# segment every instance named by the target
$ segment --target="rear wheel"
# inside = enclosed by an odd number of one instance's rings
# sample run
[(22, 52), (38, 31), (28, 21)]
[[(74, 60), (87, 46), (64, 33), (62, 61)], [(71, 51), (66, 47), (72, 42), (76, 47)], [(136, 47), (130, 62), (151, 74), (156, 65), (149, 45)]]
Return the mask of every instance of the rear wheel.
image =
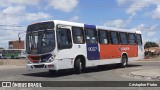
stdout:
[(123, 55), (122, 58), (120, 66), (123, 68), (125, 68), (128, 64), (128, 59), (126, 55)]

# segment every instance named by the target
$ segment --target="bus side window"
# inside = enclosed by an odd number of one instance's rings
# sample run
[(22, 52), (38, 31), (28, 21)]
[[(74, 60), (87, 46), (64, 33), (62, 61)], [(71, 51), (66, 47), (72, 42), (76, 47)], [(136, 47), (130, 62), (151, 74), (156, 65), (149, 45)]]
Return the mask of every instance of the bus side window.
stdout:
[(97, 43), (97, 31), (92, 29), (85, 29), (86, 39), (86, 43), (90, 44), (94, 44)]
[(119, 33), (120, 37), (121, 44), (128, 44), (127, 35), (127, 33), (121, 32)]
[(129, 44), (133, 45), (134, 43), (135, 45), (135, 34), (131, 33), (129, 33), (129, 38), (128, 36), (129, 40)]
[(72, 27), (72, 28), (73, 42), (76, 44), (84, 44), (85, 43), (84, 40), (84, 35), (83, 28), (77, 27)]
[(119, 33), (115, 31), (111, 31), (110, 34), (111, 44), (119, 44), (118, 34)]
[(138, 45), (142, 45), (142, 39), (140, 34), (136, 34), (136, 42)]
[(72, 47), (72, 44), (71, 33), (69, 29), (61, 28), (59, 29), (58, 30), (59, 34), (58, 32), (58, 48), (61, 49), (67, 49)]
[(108, 31), (101, 30), (97, 30), (100, 32), (98, 32), (99, 36), (99, 43), (102, 44), (108, 44), (109, 43), (108, 36)]

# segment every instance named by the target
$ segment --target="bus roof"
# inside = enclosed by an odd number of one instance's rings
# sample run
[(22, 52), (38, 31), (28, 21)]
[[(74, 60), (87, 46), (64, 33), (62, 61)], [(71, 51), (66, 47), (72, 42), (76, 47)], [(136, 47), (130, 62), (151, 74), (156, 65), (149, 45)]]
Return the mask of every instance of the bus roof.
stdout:
[[(102, 26), (95, 25), (97, 29), (109, 30), (114, 31), (125, 32), (132, 33), (136, 33), (141, 34), (141, 31), (139, 30), (132, 30), (124, 29), (116, 28), (112, 27)], [(58, 20), (48, 20), (46, 21), (36, 22), (39, 23), (53, 21), (54, 23), (55, 24), (63, 24), (69, 26), (75, 26), (80, 27), (84, 27), (84, 23), (80, 23), (68, 21)], [(35, 24), (37, 23), (32, 23)], [(31, 25), (32, 25), (32, 24), (31, 23)]]

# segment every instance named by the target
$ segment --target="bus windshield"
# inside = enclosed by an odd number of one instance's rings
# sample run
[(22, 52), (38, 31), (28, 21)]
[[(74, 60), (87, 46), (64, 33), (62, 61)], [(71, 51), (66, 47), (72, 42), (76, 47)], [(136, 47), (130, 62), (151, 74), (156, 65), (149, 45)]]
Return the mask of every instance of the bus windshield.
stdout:
[[(42, 29), (35, 27), (37, 28), (33, 28), (30, 26), (27, 31), (28, 31), (26, 37), (26, 50), (27, 54), (41, 54), (50, 52), (54, 50), (55, 46), (55, 34), (53, 29), (49, 28), (48, 28), (45, 26), (44, 28), (40, 28)], [(34, 27), (39, 25), (33, 25)], [(43, 23), (42, 25), (44, 25)], [(34, 29), (36, 30), (33, 30)]]

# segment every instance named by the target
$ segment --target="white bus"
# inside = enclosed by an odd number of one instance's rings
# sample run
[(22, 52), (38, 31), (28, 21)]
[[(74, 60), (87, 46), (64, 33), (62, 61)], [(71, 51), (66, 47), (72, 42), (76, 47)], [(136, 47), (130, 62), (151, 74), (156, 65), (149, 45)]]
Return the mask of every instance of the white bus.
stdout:
[(143, 48), (141, 32), (139, 31), (132, 31), (107, 27), (92, 25), (85, 24), (72, 22), (56, 20), (51, 20), (53, 21), (47, 21), (35, 23), (28, 26), (26, 34), (26, 43), (27, 61), (28, 59), (27, 68), (29, 70), (39, 70), (37, 69), (43, 70), (41, 69), (47, 70), (51, 73), (55, 71), (66, 69), (74, 69), (76, 73), (80, 73), (85, 70), (86, 67), (96, 66), (100, 65), (113, 64), (121, 65), (123, 67), (127, 66), (128, 62), (130, 61), (137, 60), (143, 58), (144, 54), (144, 50)]

